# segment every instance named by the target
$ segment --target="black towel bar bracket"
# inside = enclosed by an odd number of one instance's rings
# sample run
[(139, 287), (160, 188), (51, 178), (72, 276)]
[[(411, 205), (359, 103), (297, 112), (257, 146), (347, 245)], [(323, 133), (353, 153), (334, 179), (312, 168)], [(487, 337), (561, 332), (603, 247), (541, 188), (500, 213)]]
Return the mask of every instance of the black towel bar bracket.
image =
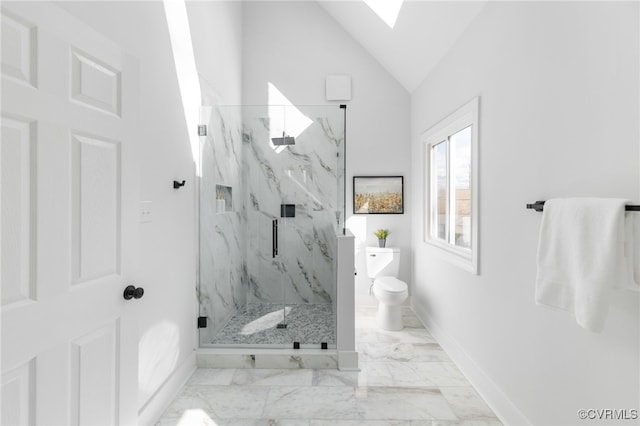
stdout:
[[(537, 201), (534, 203), (530, 204), (526, 204), (526, 208), (528, 209), (532, 209), (538, 212), (542, 212), (544, 207), (545, 201)], [(640, 211), (640, 205), (629, 205), (625, 206), (625, 211)]]

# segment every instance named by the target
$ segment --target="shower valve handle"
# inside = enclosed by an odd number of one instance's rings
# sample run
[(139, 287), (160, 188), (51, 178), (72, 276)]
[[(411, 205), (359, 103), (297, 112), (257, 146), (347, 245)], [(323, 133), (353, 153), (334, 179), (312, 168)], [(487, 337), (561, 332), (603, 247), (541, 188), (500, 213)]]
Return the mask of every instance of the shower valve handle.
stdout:
[(142, 298), (144, 294), (144, 289), (141, 287), (136, 288), (135, 286), (131, 285), (130, 285), (126, 287), (124, 291), (123, 296), (125, 300), (129, 300), (133, 298), (138, 299)]
[(276, 219), (272, 220), (272, 257), (275, 258), (278, 254), (278, 221), (279, 220)]

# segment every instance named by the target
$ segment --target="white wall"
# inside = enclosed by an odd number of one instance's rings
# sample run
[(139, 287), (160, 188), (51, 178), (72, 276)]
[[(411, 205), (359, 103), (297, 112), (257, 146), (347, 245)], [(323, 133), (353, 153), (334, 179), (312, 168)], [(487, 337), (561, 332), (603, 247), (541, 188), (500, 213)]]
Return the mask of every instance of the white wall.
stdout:
[[(368, 295), (369, 280), (365, 277), (364, 246), (378, 244), (372, 232), (381, 227), (389, 228), (392, 233), (386, 244), (399, 247), (403, 249), (400, 278), (408, 282), (410, 278), (410, 212), (412, 201), (408, 195), (411, 187), (410, 164), (410, 97), (404, 88), (394, 79), (321, 8), (314, 2), (248, 2), (243, 4), (243, 104), (263, 105), (267, 103), (267, 85), (270, 81), (295, 105), (347, 104), (347, 225), (356, 237), (356, 304), (375, 303)], [(352, 215), (352, 175), (405, 175), (405, 215)], [(325, 77), (331, 74), (346, 74), (352, 77), (352, 100), (345, 102), (329, 102), (325, 100)]]
[[(534, 305), (536, 247), (541, 215), (525, 208), (525, 203), (556, 197), (586, 196), (619, 197), (640, 201), (639, 166), (639, 60), (638, 3), (490, 2), (444, 59), (412, 96), (412, 139), (414, 287), (414, 307), (445, 344), (446, 348), (475, 383), (505, 421), (538, 424), (582, 424), (575, 412), (581, 408), (637, 409), (639, 397), (639, 295), (621, 292), (614, 297), (605, 329), (600, 335), (579, 328), (568, 314)], [(418, 135), (478, 94), (481, 98), (480, 115), (480, 229), (479, 276), (471, 275), (439, 259), (435, 249), (422, 243), (422, 148)]]
[[(141, 261), (138, 286), (145, 287), (145, 297), (139, 301), (139, 407), (143, 410), (142, 421), (151, 421), (160, 415), (164, 405), (195, 365), (196, 331), (196, 240), (194, 166), (163, 5), (160, 1), (148, 2), (61, 2), (63, 7), (120, 45), (127, 52), (138, 58), (140, 66), (140, 149), (142, 161), (140, 172), (141, 186), (140, 200), (152, 200), (153, 223), (141, 225)], [(189, 4), (190, 17), (198, 28), (194, 41), (196, 53), (209, 52), (210, 56), (198, 55), (202, 58), (214, 58), (226, 66), (212, 69), (213, 59), (203, 59), (197, 63), (212, 86), (232, 104), (240, 100), (240, 61), (241, 17), (239, 4)], [(186, 187), (175, 191), (171, 184), (174, 179), (187, 181)]]
[(221, 104), (236, 105), (241, 104), (242, 48), (243, 29), (242, 22), (242, 3), (238, 1), (229, 1), (218, 0), (214, 1), (188, 1), (187, 8), (197, 68), (201, 76), (216, 93), (220, 100)]

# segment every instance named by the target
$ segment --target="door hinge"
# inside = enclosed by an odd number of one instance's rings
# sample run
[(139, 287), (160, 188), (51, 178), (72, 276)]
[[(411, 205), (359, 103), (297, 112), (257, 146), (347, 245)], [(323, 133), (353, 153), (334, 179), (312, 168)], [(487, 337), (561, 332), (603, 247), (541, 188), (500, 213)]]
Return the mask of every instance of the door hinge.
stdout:
[(197, 320), (198, 328), (206, 328), (207, 326), (207, 317), (198, 317), (198, 322)]
[(206, 136), (207, 134), (207, 125), (198, 125), (198, 136)]

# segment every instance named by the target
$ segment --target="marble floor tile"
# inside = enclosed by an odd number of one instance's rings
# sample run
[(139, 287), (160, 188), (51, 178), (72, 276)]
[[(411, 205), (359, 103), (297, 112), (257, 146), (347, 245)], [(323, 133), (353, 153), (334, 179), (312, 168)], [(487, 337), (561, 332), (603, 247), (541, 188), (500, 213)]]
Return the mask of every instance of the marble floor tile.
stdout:
[(426, 329), (422, 328), (410, 328), (406, 327), (403, 330), (397, 331), (377, 330), (378, 342), (397, 343), (437, 343)]
[(187, 386), (194, 385), (227, 385), (231, 384), (232, 378), (236, 370), (234, 369), (201, 368), (196, 370), (187, 383)]
[(383, 343), (373, 342), (361, 344), (358, 349), (359, 353), (359, 360), (363, 362), (382, 361), (411, 361), (414, 353), (412, 344), (406, 343)]
[(404, 327), (411, 328), (422, 328), (423, 326), (421, 322), (413, 312), (409, 311), (410, 312), (403, 312), (402, 316)]
[(283, 421), (268, 419), (213, 419), (201, 410), (193, 410), (185, 413), (181, 418), (164, 418), (155, 425), (158, 426), (243, 426), (308, 426), (309, 422), (302, 421), (298, 422), (294, 421)]
[(420, 387), (472, 387), (467, 380), (452, 362), (417, 362), (386, 361), (382, 362), (365, 362), (362, 367), (366, 376), (366, 382), (368, 386), (397, 386)]
[(264, 417), (271, 418), (298, 419), (357, 419), (355, 391), (352, 387), (299, 387), (272, 387), (269, 392), (264, 411)]
[(377, 342), (388, 343), (437, 343), (429, 333), (423, 328), (405, 328), (399, 331), (389, 331), (376, 328), (363, 328), (359, 329), (356, 329), (356, 340), (360, 343), (373, 343)]
[(201, 410), (213, 419), (232, 419), (236, 418), (261, 419), (269, 388), (265, 387), (192, 385), (190, 385), (182, 391), (165, 412), (166, 417), (180, 418), (186, 412), (192, 410)]
[(401, 362), (366, 362), (363, 368), (365, 373), (365, 379), (367, 386), (392, 387), (436, 387), (435, 383), (429, 380), (423, 375), (418, 374), (413, 364)]
[(437, 386), (443, 387), (452, 386), (471, 386), (468, 381), (453, 362), (416, 362), (411, 364), (418, 375), (433, 383)]
[(347, 386), (356, 387), (363, 384), (364, 378), (364, 372), (356, 372), (324, 369), (322, 370), (314, 370), (312, 386)]
[(437, 343), (383, 343), (378, 342), (374, 343), (361, 343), (358, 348), (360, 359), (365, 362), (376, 361), (394, 361), (417, 362), (439, 362), (449, 361), (449, 358)]
[[(356, 309), (356, 317), (355, 328), (377, 328), (376, 318), (378, 307), (376, 306), (362, 306), (357, 308)], [(404, 327), (409, 328), (423, 328), (423, 325), (409, 306), (402, 306), (402, 316)]]
[(443, 362), (450, 361), (449, 357), (439, 344), (435, 343), (412, 343), (413, 351), (413, 356), (411, 360), (413, 362)]
[(431, 422), (431, 424), (423, 424), (418, 421), (412, 421), (410, 426), (502, 426), (503, 424), (497, 419), (482, 419), (480, 420), (469, 420), (451, 421), (435, 420)]
[(305, 369), (237, 369), (233, 375), (231, 384), (238, 385), (265, 386), (312, 386), (313, 370)]
[(176, 425), (263, 426), (501, 426), (500, 421), (438, 344), (407, 307), (402, 307), (406, 326), (402, 331), (392, 332), (378, 329), (375, 323), (376, 307), (362, 307), (357, 309), (356, 318), (361, 327), (356, 329), (356, 344), (360, 360), (360, 372), (345, 372), (323, 365), (307, 365), (301, 360), (295, 361), (296, 368), (290, 369), (291, 359), (280, 368), (268, 359), (272, 355), (266, 354), (263, 364), (273, 368), (261, 369), (257, 357), (249, 369), (244, 364), (228, 369), (198, 369), (180, 394), (170, 405), (157, 425), (162, 426)]
[(486, 419), (496, 421), (498, 420), (493, 412), (487, 405), (477, 392), (470, 386), (465, 387), (441, 387), (440, 389), (444, 397), (448, 402), (457, 417), (462, 420), (469, 419), (475, 420), (482, 419)]
[(309, 426), (410, 426), (410, 422), (402, 420), (337, 420), (312, 420), (309, 422)]
[(356, 395), (359, 417), (364, 420), (383, 420), (388, 419), (397, 420), (430, 419), (457, 420), (457, 418), (446, 400), (441, 393), (439, 389), (433, 388), (374, 387), (367, 387), (357, 389)]
[(365, 343), (369, 343), (378, 342), (378, 336), (376, 328), (356, 328), (355, 332), (356, 340), (356, 346), (358, 347)]
[(159, 421), (155, 423), (155, 426), (183, 426), (195, 424), (205, 426), (215, 426), (219, 424), (201, 409), (193, 409), (191, 410), (187, 410), (179, 415), (175, 416), (169, 416), (165, 414)]

